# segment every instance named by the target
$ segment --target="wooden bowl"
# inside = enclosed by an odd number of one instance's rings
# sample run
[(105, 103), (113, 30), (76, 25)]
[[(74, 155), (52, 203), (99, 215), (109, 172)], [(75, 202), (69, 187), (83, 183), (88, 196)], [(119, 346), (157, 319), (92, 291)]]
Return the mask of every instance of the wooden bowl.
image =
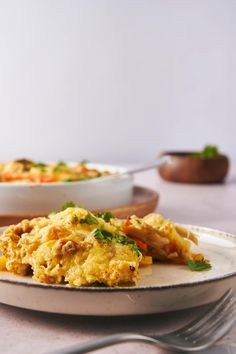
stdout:
[(186, 152), (165, 152), (160, 155), (163, 156), (167, 156), (167, 155), (171, 157), (171, 162), (158, 168), (159, 173), (161, 177), (165, 180), (174, 182), (189, 183), (222, 183), (228, 172), (229, 166), (229, 161), (228, 157), (224, 155), (220, 155), (216, 157), (209, 158), (194, 156), (194, 152)]

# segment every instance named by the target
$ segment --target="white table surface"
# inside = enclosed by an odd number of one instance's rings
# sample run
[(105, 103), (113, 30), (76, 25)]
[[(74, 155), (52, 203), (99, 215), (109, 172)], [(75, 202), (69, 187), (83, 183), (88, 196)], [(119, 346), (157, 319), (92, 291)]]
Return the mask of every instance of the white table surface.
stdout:
[[(166, 331), (177, 327), (188, 321), (206, 308), (194, 309), (165, 314), (131, 317), (103, 318), (76, 316), (70, 316), (42, 313), (11, 307), (0, 303), (0, 344), (1, 352), (5, 354), (44, 354), (55, 349), (81, 343), (81, 342), (97, 338), (102, 336), (119, 332), (137, 332), (149, 335)], [(165, 216), (177, 222), (211, 227), (236, 234), (236, 169), (232, 169), (226, 184), (210, 185), (187, 185), (164, 182), (160, 180), (155, 171), (140, 173), (135, 179), (135, 184), (146, 186), (160, 192), (160, 200), (157, 211)], [(163, 353), (163, 351), (148, 345), (133, 343), (129, 343), (101, 350), (97, 353), (117, 354), (121, 353), (128, 354), (134, 353), (138, 354), (145, 353)], [(201, 353), (210, 354), (236, 353), (236, 327), (219, 345)]]

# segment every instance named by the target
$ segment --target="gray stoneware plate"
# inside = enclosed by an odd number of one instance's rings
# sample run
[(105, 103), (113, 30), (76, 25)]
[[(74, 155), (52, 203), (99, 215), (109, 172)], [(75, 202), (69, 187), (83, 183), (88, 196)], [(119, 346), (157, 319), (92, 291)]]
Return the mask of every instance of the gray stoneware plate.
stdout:
[(212, 269), (204, 272), (193, 272), (183, 265), (157, 264), (140, 269), (141, 279), (137, 286), (130, 287), (108, 288), (85, 287), (73, 288), (62, 286), (45, 285), (34, 281), (30, 278), (19, 276), (6, 272), (0, 272), (0, 302), (10, 305), (33, 310), (76, 315), (99, 316), (148, 314), (179, 310), (198, 306), (212, 302), (219, 298), (228, 288), (236, 289), (236, 237), (227, 233), (201, 227), (184, 225), (199, 235), (199, 245), (196, 252), (201, 252), (211, 261)]

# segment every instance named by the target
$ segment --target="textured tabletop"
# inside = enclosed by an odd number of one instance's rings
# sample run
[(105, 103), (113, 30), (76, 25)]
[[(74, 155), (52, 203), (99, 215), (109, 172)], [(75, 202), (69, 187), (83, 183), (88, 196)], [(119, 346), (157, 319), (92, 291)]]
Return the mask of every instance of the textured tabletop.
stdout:
[[(44, 354), (55, 349), (79, 343), (106, 335), (121, 332), (136, 332), (147, 334), (161, 333), (167, 330), (175, 328), (191, 319), (200, 311), (204, 312), (206, 307), (173, 313), (155, 315), (128, 317), (104, 317), (100, 318), (92, 317), (70, 316), (42, 313), (16, 308), (0, 304), (0, 346), (3, 354)], [(154, 170), (139, 174), (135, 180), (136, 184), (143, 185), (154, 189), (160, 193), (160, 200), (157, 211), (165, 216), (181, 223), (192, 224), (207, 226), (236, 234), (236, 170), (232, 170), (226, 184), (202, 186), (174, 184), (161, 181)], [(134, 353), (138, 354), (145, 353), (164, 353), (156, 348), (142, 344), (130, 343), (104, 349), (98, 352), (114, 354), (119, 353), (129, 354)], [(236, 328), (224, 339), (224, 343), (231, 343), (226, 345), (222, 343), (217, 347), (204, 352), (213, 354), (236, 353), (236, 333)]]

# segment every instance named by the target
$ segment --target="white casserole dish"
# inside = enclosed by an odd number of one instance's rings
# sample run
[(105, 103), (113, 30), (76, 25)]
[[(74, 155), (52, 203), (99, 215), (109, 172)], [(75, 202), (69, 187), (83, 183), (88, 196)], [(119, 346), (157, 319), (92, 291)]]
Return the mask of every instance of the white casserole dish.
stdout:
[[(106, 209), (117, 207), (131, 203), (133, 194), (133, 179), (131, 175), (127, 174), (117, 175), (106, 176), (83, 181), (75, 182), (26, 183), (8, 183), (4, 182), (0, 183), (0, 214), (46, 214), (53, 210), (58, 211), (65, 202), (71, 201), (91, 210)], [(124, 173), (126, 169), (116, 166), (90, 163), (86, 166), (102, 171), (107, 170), (113, 174), (121, 172)]]

